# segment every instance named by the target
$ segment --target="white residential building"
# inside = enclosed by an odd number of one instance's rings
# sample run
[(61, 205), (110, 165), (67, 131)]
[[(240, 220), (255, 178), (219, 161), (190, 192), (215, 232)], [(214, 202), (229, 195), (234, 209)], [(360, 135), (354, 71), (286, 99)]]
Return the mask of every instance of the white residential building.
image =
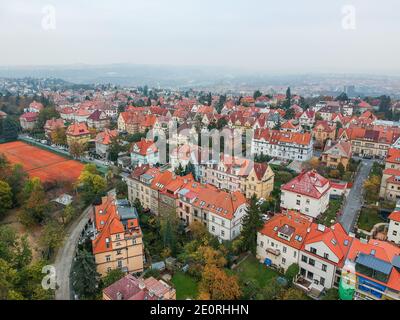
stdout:
[(133, 144), (131, 148), (131, 159), (132, 165), (139, 166), (148, 164), (153, 165), (160, 162), (158, 150), (153, 140), (148, 140), (142, 138), (142, 140)]
[(281, 187), (281, 208), (292, 210), (297, 210), (302, 213), (313, 218), (317, 217), (328, 209), (331, 186), (330, 181), (320, 175), (314, 170), (306, 172), (303, 172), (298, 176), (286, 184)]
[(388, 239), (388, 241), (394, 242), (395, 244), (400, 245), (400, 211), (395, 211), (389, 215), (389, 226), (387, 235)]
[(307, 230), (311, 224), (311, 219), (304, 216), (299, 213), (292, 211), (285, 213), (276, 215), (266, 222), (263, 228), (257, 233), (257, 257), (261, 263), (286, 271), (289, 266), (293, 264), (298, 264), (300, 253), (300, 251), (307, 234)]
[(313, 142), (311, 133), (307, 132), (306, 133), (290, 132), (266, 129), (256, 129), (254, 135), (252, 142), (252, 154), (265, 155), (285, 160), (309, 161), (313, 155)]

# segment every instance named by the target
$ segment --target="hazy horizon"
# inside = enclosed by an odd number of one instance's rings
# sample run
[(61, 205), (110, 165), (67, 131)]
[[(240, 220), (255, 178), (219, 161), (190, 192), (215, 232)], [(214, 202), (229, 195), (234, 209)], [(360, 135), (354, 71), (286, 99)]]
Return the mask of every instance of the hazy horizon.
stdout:
[[(400, 25), (397, 14), (400, 10), (400, 2), (395, 0), (383, 0), (378, 3), (373, 0), (341, 0), (329, 2), (317, 0), (292, 1), (284, 0), (278, 3), (268, 0), (232, 1), (190, 0), (153, 0), (124, 2), (120, 0), (110, 1), (71, 0), (67, 2), (39, 0), (35, 1), (3, 0), (0, 4), (0, 39), (3, 45), (0, 54), (0, 67), (52, 67), (121, 65), (125, 64), (155, 66), (196, 67), (210, 67), (262, 73), (301, 74), (325, 73), (395, 75), (400, 72), (400, 42), (395, 40), (400, 33)], [(350, 20), (350, 29), (343, 28), (343, 19), (348, 15), (348, 5), (355, 9), (355, 20)]]

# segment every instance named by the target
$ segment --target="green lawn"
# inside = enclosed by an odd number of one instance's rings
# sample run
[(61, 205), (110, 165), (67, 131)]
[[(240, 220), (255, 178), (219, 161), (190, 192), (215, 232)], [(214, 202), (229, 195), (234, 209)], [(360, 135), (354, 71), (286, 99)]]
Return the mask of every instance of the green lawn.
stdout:
[(175, 273), (171, 280), (175, 287), (176, 291), (177, 300), (184, 300), (188, 298), (192, 299), (196, 299), (198, 295), (198, 283), (190, 276), (186, 274), (181, 272), (176, 272), (178, 273)]
[(358, 227), (366, 231), (371, 231), (374, 225), (380, 223), (385, 222), (383, 218), (382, 217), (378, 215), (378, 210), (373, 208), (363, 208), (361, 211), (360, 216), (358, 222)]
[(335, 222), (337, 218), (337, 214), (341, 207), (343, 199), (330, 199), (328, 209), (319, 217), (318, 222), (328, 227), (332, 225), (331, 221), (334, 220)]
[(246, 260), (241, 263), (234, 271), (238, 276), (241, 282), (245, 283), (250, 280), (256, 280), (260, 287), (264, 287), (272, 278), (279, 275), (279, 273), (269, 268), (262, 264), (253, 256), (249, 256)]

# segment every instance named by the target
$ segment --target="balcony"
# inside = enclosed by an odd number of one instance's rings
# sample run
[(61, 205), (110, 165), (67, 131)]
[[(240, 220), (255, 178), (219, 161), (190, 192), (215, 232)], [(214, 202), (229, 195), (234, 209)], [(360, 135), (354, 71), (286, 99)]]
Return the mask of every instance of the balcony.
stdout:
[(276, 249), (276, 250), (269, 248), (265, 250), (267, 251), (266, 252), (271, 254), (275, 256), (276, 257), (280, 256), (281, 253), (280, 250)]

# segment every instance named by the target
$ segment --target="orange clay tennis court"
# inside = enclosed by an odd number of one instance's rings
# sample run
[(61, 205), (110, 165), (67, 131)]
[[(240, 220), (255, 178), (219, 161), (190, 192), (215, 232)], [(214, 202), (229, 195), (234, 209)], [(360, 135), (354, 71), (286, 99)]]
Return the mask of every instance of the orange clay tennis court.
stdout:
[(20, 163), (31, 177), (36, 177), (40, 178), (42, 182), (57, 181), (67, 181), (74, 182), (79, 176), (84, 166), (84, 165), (77, 161), (67, 159), (61, 156), (34, 146), (18, 141), (4, 144), (0, 144), (0, 152), (6, 156), (9, 162), (13, 164)]

